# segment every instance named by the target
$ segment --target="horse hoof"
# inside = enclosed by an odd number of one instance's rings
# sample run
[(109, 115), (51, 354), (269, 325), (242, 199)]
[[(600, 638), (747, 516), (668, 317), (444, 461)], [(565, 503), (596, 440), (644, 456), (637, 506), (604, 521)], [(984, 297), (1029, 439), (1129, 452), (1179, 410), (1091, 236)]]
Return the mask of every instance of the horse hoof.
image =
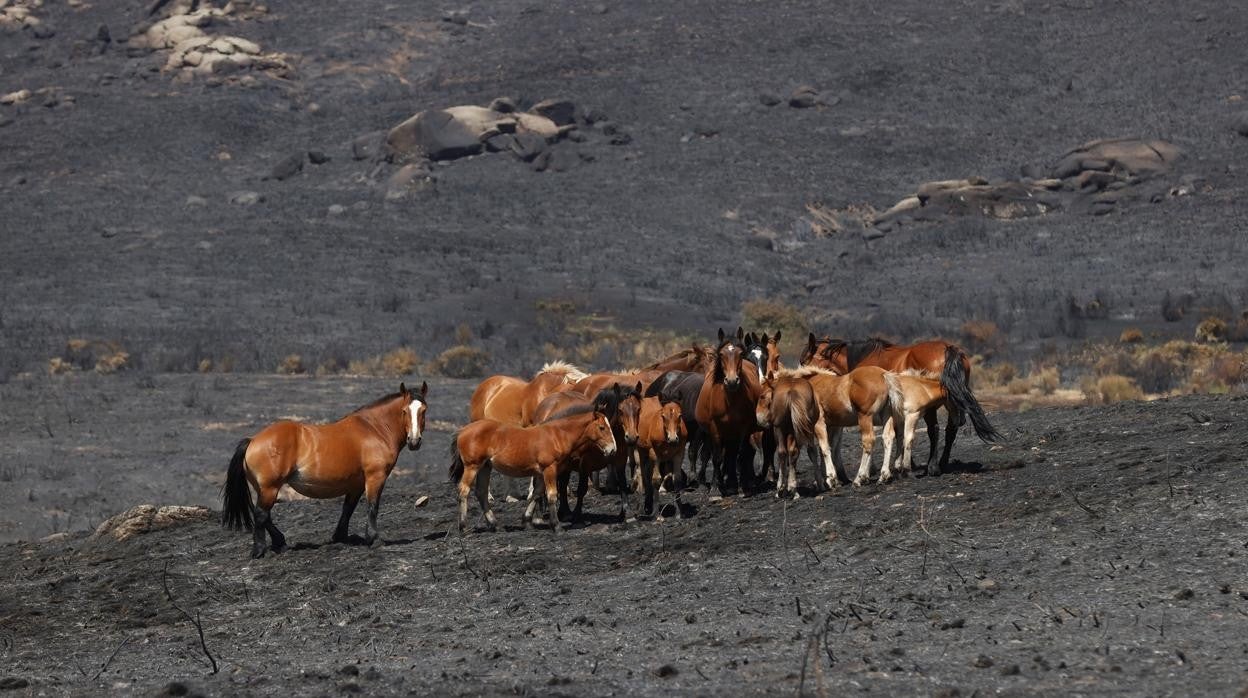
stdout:
[(266, 548), (253, 548), (251, 555), (252, 559), (260, 559), (264, 557), (266, 553)]
[(270, 549), (274, 554), (281, 554), (287, 551), (289, 547), (284, 543), (272, 545)]
[(855, 478), (851, 483), (852, 487), (859, 488), (869, 483), (868, 481)]

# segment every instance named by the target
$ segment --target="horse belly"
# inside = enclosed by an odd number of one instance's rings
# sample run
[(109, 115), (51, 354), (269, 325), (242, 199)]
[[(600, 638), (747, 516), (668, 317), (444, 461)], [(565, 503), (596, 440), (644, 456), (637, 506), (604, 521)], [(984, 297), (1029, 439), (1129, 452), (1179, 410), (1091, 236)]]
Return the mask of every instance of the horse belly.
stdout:
[(323, 499), (359, 493), (364, 490), (364, 479), (362, 469), (350, 474), (327, 472), (322, 468), (313, 468), (297, 465), (285, 483), (298, 493), (311, 498)]

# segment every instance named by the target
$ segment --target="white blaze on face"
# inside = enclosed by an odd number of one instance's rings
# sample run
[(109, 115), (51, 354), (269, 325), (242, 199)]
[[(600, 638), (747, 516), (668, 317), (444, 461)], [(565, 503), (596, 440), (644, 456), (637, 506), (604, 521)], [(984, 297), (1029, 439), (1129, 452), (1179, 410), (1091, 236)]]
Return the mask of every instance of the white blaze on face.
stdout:
[(424, 404), (420, 399), (413, 398), (408, 407), (410, 415), (410, 424), (408, 438), (409, 443), (415, 443), (422, 438), (422, 434), (419, 421), (420, 414), (425, 408)]
[(759, 348), (754, 348), (749, 352), (749, 356), (752, 362), (756, 365), (758, 372), (758, 376), (760, 384), (765, 382), (765, 370), (762, 350)]
[(604, 447), (603, 451), (605, 455), (610, 455), (616, 452), (617, 446), (614, 435), (614, 431), (611, 429), (610, 424), (606, 418), (602, 416), (602, 420), (607, 429), (610, 440), (610, 444)]

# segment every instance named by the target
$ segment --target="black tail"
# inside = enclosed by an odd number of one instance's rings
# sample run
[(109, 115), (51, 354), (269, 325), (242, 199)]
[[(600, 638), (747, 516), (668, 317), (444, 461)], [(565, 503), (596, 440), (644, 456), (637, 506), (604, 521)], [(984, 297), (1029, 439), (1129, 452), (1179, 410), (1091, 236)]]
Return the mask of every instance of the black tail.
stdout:
[(228, 468), (226, 481), (223, 490), (222, 524), (227, 528), (238, 530), (242, 529), (249, 530), (253, 529), (253, 519), (248, 484), (245, 471), (245, 455), (251, 439), (247, 438), (240, 441)]
[(448, 476), (451, 483), (458, 484), (462, 478), (465, 467), (464, 463), (458, 449), (458, 439), (459, 433), (457, 432), (452, 436), (450, 448), (450, 453), (452, 457), (452, 461), (448, 471)]
[(972, 392), (969, 383), (969, 377), (966, 365), (970, 361), (965, 353), (957, 347), (949, 346), (946, 350), (945, 362), (940, 381), (950, 403), (958, 410), (969, 417), (975, 432), (978, 437), (987, 442), (1002, 441), (1002, 436), (989, 422), (980, 404)]

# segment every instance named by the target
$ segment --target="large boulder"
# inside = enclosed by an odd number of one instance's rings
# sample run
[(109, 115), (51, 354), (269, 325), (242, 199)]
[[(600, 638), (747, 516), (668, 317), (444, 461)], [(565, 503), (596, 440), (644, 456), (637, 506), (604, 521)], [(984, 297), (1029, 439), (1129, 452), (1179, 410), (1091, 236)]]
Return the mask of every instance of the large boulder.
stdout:
[(1142, 178), (1147, 178), (1170, 171), (1183, 152), (1173, 144), (1159, 139), (1149, 140), (1128, 138), (1098, 140), (1084, 144), (1066, 153), (1054, 168), (1053, 177), (1060, 179), (1077, 176), (1086, 171), (1101, 171), (1110, 172), (1122, 178), (1132, 176)]

